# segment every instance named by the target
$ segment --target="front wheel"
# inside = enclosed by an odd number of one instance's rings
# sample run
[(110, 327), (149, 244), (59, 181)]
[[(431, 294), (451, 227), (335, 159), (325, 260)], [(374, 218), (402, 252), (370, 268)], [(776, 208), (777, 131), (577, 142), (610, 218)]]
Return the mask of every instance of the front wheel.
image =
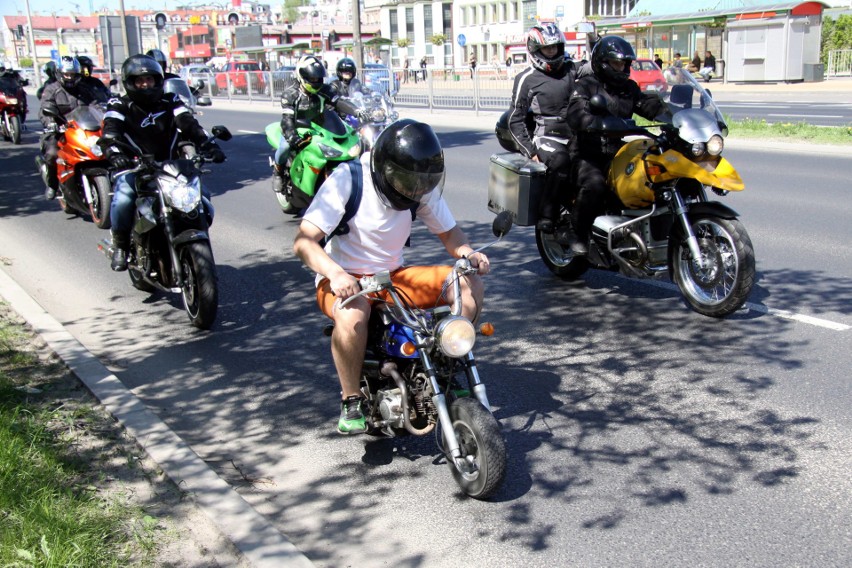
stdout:
[(193, 325), (201, 329), (209, 329), (213, 324), (216, 318), (218, 307), (218, 288), (215, 262), (209, 241), (194, 241), (183, 246), (178, 252), (181, 275), (183, 280), (182, 295), (185, 309)]
[(110, 229), (111, 225), (110, 214), (111, 197), (110, 194), (111, 188), (108, 176), (104, 175), (98, 175), (89, 179), (92, 189), (92, 200), (89, 207), (93, 222), (101, 229)]
[(292, 194), (292, 186), (287, 181), (283, 191), (279, 192), (274, 192), (278, 201), (280, 207), (285, 214), (294, 215), (298, 213), (300, 209), (293, 204), (291, 200)]
[(540, 256), (544, 263), (551, 272), (562, 279), (570, 281), (576, 280), (588, 270), (589, 266), (587, 258), (575, 256), (569, 245), (559, 242), (559, 224), (553, 233), (543, 233), (536, 227), (536, 242)]
[(672, 277), (692, 309), (706, 316), (722, 318), (738, 310), (746, 301), (755, 281), (755, 261), (752, 243), (744, 225), (738, 219), (726, 219), (709, 215), (691, 218), (691, 225), (697, 239), (704, 265), (698, 260), (693, 258), (688, 246), (680, 232), (673, 234), (670, 246)]
[(16, 145), (21, 144), (21, 124), (20, 119), (17, 115), (8, 117), (8, 129), (9, 137), (12, 143)]
[(505, 476), (506, 462), (506, 451), (497, 420), (478, 400), (466, 397), (454, 400), (450, 405), (449, 411), (455, 433), (460, 445), (461, 459), (465, 462), (463, 466), (458, 465), (448, 455), (448, 463), (454, 477), (464, 493), (476, 499), (486, 499), (500, 486)]

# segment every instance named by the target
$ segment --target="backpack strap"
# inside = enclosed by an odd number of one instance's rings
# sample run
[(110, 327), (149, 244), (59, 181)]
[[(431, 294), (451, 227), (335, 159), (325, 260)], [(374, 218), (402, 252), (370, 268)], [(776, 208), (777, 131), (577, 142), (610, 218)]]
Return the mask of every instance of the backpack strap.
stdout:
[(351, 191), (348, 199), (345, 205), (344, 214), (339, 224), (321, 243), (323, 246), (335, 236), (349, 234), (349, 222), (357, 212), (360, 205), (363, 189), (363, 181), (362, 166), (359, 159), (343, 163), (341, 166), (347, 166), (351, 177)]

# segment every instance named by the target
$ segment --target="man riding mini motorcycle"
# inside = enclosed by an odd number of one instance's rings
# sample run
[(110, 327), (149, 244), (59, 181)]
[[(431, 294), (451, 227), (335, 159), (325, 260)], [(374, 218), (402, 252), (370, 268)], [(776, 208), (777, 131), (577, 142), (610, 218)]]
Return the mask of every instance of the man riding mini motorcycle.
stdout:
[[(99, 142), (108, 158), (113, 169), (119, 172), (130, 169), (133, 160), (123, 151), (129, 142), (138, 149), (139, 153), (153, 156), (156, 161), (178, 158), (179, 141), (188, 140), (198, 145), (204, 145), (210, 137), (197, 121), (192, 113), (175, 94), (164, 93), (163, 86), (164, 80), (162, 68), (154, 59), (146, 55), (133, 55), (122, 64), (121, 77), (126, 94), (110, 101), (104, 119), (103, 134)], [(135, 174), (124, 174), (116, 179), (110, 217), (112, 226), (113, 254), (110, 267), (117, 272), (127, 270), (127, 256), (136, 198)], [(213, 162), (220, 163), (225, 160), (225, 155), (217, 144), (210, 142), (203, 148)], [(212, 220), (213, 210), (209, 196), (205, 196), (207, 213)]]

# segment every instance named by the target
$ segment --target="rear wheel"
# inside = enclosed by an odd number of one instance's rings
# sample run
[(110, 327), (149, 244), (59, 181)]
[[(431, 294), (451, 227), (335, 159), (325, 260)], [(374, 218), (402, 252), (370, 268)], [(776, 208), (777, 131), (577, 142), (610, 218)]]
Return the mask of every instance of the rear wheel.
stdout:
[(693, 257), (680, 231), (673, 234), (670, 249), (673, 279), (691, 308), (704, 315), (720, 318), (728, 315), (739, 309), (746, 301), (755, 281), (755, 261), (753, 248), (749, 235), (740, 221), (736, 219), (726, 219), (709, 215), (693, 217), (690, 224), (696, 236), (704, 265)]
[(88, 179), (92, 187), (92, 201), (89, 205), (92, 218), (97, 227), (101, 229), (107, 229), (111, 228), (110, 213), (111, 200), (110, 195), (111, 188), (109, 178), (104, 175), (99, 175)]
[(551, 272), (563, 279), (571, 281), (577, 279), (587, 271), (589, 266), (587, 258), (574, 255), (569, 245), (561, 243), (557, 239), (559, 224), (556, 232), (550, 233), (543, 233), (536, 228), (536, 240), (538, 251), (544, 263)]
[(292, 192), (292, 187), (289, 181), (285, 180), (285, 186), (283, 191), (279, 192), (274, 192), (280, 206), (284, 214), (294, 215), (298, 213), (300, 209), (298, 207), (294, 206), (291, 200)]
[(465, 397), (452, 401), (449, 410), (455, 433), (460, 445), (462, 465), (456, 463), (448, 455), (448, 464), (456, 481), (466, 495), (478, 499), (486, 499), (500, 486), (505, 476), (506, 462), (506, 451), (497, 420), (478, 400)]
[(183, 280), (182, 295), (186, 312), (194, 326), (203, 329), (209, 329), (213, 324), (216, 318), (218, 307), (218, 288), (215, 262), (209, 241), (195, 241), (181, 247), (178, 252), (180, 263), (181, 276)]
[(10, 116), (8, 119), (8, 125), (9, 137), (13, 144), (17, 145), (21, 143), (21, 124), (19, 116)]

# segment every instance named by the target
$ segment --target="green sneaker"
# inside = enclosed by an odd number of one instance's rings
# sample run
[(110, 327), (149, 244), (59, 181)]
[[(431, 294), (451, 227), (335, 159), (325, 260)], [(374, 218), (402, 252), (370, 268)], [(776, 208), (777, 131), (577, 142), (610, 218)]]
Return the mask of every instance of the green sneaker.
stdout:
[(366, 401), (361, 397), (355, 396), (351, 396), (341, 402), (341, 413), (337, 428), (339, 434), (350, 435), (361, 434), (366, 432), (366, 420), (362, 410), (362, 404)]

